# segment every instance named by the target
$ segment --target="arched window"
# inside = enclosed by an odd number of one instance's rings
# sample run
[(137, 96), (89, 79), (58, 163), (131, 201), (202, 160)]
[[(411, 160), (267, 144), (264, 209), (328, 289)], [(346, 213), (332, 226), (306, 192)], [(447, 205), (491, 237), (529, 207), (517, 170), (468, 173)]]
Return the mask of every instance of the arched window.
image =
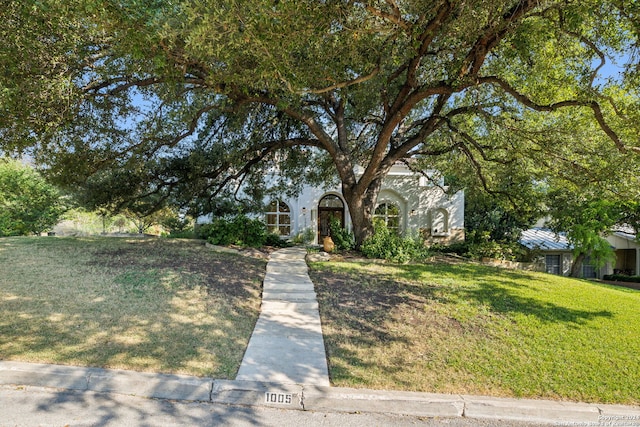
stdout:
[(268, 231), (282, 236), (290, 236), (291, 232), (291, 215), (289, 206), (284, 202), (278, 200), (274, 200), (268, 205), (266, 215), (266, 222)]
[(378, 218), (383, 220), (389, 230), (392, 230), (399, 233), (400, 231), (400, 210), (398, 206), (394, 204), (390, 203), (382, 203), (377, 206), (374, 213), (374, 218)]
[(336, 195), (335, 195), (330, 194), (325, 196), (321, 199), (319, 203), (319, 207), (328, 208), (344, 209), (344, 205), (341, 199)]

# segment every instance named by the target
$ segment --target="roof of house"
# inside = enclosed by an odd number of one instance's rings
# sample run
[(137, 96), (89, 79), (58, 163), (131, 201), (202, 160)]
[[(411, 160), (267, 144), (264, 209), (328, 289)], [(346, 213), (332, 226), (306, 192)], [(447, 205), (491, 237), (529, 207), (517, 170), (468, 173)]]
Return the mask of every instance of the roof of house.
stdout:
[(612, 231), (612, 234), (622, 238), (625, 239), (629, 240), (636, 241), (637, 237), (635, 231), (632, 227), (623, 225), (621, 226), (616, 227), (616, 229)]
[(551, 250), (566, 251), (574, 249), (568, 241), (565, 235), (556, 233), (546, 228), (531, 228), (522, 232), (520, 238), (520, 243), (524, 246), (530, 249)]
[(620, 231), (616, 231), (612, 233), (612, 234), (625, 239), (635, 241), (636, 239), (636, 235), (632, 233), (629, 233)]

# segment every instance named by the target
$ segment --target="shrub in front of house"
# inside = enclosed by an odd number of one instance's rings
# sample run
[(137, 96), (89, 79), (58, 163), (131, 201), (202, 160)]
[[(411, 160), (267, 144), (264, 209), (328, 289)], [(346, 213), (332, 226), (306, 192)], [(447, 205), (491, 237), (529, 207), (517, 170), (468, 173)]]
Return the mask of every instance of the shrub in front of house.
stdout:
[(341, 226), (341, 222), (336, 218), (330, 218), (330, 227), (331, 237), (335, 245), (338, 250), (349, 250), (354, 249), (355, 245), (355, 239), (353, 233)]
[(244, 215), (237, 215), (229, 218), (214, 218), (210, 224), (204, 224), (199, 227), (198, 233), (199, 237), (205, 239), (211, 244), (224, 246), (233, 245), (259, 247), (265, 244), (267, 237), (267, 231), (264, 222), (258, 219), (252, 219)]
[(281, 238), (278, 234), (267, 232), (265, 238), (264, 246), (269, 246), (276, 247), (280, 248), (289, 246), (289, 243), (285, 240)]
[(490, 232), (486, 231), (481, 231), (473, 230), (468, 233), (464, 242), (455, 248), (458, 254), (469, 258), (479, 260), (483, 258), (499, 259), (502, 260), (532, 262), (532, 254), (528, 253), (526, 249), (516, 242), (503, 240), (498, 242), (492, 238)]
[(604, 275), (602, 280), (611, 281), (629, 282), (636, 283), (640, 283), (640, 276), (630, 276), (618, 274), (613, 274), (609, 275)]
[(367, 258), (378, 258), (400, 263), (405, 263), (414, 260), (421, 260), (426, 258), (430, 255), (430, 251), (420, 237), (402, 236), (394, 231), (389, 229), (383, 221), (379, 219), (374, 219), (374, 234), (363, 243), (361, 247), (361, 251)]
[(470, 243), (466, 245), (466, 252), (464, 255), (472, 259), (479, 259), (486, 258), (499, 259), (511, 261), (524, 261), (526, 256), (525, 251), (518, 244), (510, 242), (506, 242), (486, 241), (488, 242)]
[(254, 219), (250, 218), (245, 215), (240, 214), (230, 217), (214, 218), (210, 224), (203, 224), (198, 229), (198, 237), (214, 245), (226, 246), (231, 245), (254, 247), (261, 247), (266, 245), (280, 247), (286, 246), (287, 243), (281, 239), (278, 235), (268, 232), (265, 223), (260, 219)]
[(187, 217), (181, 217), (177, 215), (170, 215), (161, 219), (160, 223), (165, 231), (167, 232), (167, 236), (173, 238), (194, 238), (195, 236), (193, 222), (194, 221)]

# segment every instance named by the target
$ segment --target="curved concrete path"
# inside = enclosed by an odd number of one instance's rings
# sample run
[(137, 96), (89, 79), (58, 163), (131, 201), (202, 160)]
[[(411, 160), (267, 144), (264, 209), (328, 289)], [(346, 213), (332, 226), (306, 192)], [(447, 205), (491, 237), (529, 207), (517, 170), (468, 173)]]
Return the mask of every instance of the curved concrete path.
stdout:
[(255, 327), (236, 378), (240, 381), (254, 381), (287, 384), (302, 384), (322, 386), (330, 386), (328, 368), (316, 296), (313, 284), (308, 275), (308, 268), (305, 261), (306, 249), (299, 247), (280, 249), (271, 254), (264, 281), (261, 313)]

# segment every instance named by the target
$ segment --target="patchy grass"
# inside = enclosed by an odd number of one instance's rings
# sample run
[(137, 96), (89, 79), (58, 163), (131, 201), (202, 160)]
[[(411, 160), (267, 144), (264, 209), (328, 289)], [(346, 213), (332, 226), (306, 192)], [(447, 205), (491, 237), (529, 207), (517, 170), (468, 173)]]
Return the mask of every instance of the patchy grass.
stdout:
[(6, 238), (0, 239), (0, 359), (187, 374), (220, 378), (234, 378), (259, 313), (261, 283), (264, 277), (265, 260), (212, 252), (196, 241), (167, 239), (115, 238)]
[(312, 263), (310, 272), (318, 294), (332, 381), (337, 386), (408, 390), (631, 404), (640, 404), (640, 292), (611, 286), (539, 273), (518, 272), (485, 267), (469, 263), (414, 265), (396, 265), (350, 262)]

